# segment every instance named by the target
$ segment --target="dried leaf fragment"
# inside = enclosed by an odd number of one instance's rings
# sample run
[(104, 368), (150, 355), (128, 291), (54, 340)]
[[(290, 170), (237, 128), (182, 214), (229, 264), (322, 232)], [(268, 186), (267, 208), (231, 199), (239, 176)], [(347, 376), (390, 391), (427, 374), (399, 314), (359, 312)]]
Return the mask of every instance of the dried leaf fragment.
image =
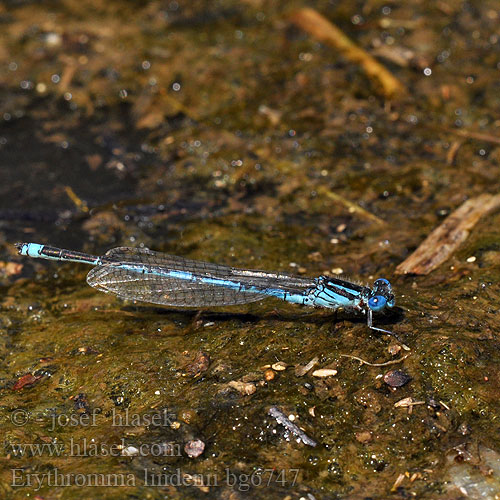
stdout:
[(423, 401), (417, 401), (415, 400), (411, 397), (407, 397), (402, 399), (395, 403), (394, 402), (394, 407), (411, 407), (415, 405), (420, 405), (426, 403)]
[(22, 376), (16, 381), (16, 382), (12, 388), (14, 390), (20, 390), (24, 388), (25, 387), (34, 385), (38, 381), (42, 378), (41, 374), (36, 376), (31, 374), (27, 374)]
[(185, 368), (186, 373), (191, 376), (196, 377), (200, 375), (207, 370), (210, 364), (210, 357), (208, 353), (201, 351), (199, 351), (196, 355), (193, 361), (188, 364)]
[(308, 372), (319, 362), (319, 357), (315, 357), (305, 365), (300, 365), (296, 366), (295, 371), (295, 375), (298, 376), (303, 376)]
[(248, 383), (240, 381), (231, 381), (228, 383), (229, 387), (236, 389), (239, 392), (244, 395), (250, 395), (256, 392), (256, 387), (254, 383)]

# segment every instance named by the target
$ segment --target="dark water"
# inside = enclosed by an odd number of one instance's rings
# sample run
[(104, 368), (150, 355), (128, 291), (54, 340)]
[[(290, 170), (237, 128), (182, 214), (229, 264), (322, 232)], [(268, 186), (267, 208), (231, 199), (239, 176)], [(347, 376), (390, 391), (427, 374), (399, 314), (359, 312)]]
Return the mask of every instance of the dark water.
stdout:
[[(400, 79), (406, 92), (388, 100), (358, 66), (288, 21), (302, 2), (220, 1), (105, 2), (63, 0), (58, 2), (6, 2), (0, 8), (0, 354), (0, 412), (3, 447), (1, 498), (263, 498), (497, 498), (500, 493), (499, 374), (500, 212), (483, 217), (448, 261), (426, 277), (397, 276), (393, 271), (445, 217), (469, 198), (500, 191), (500, 51), (498, 2), (315, 2), (311, 4)], [(289, 306), (273, 301), (221, 309), (175, 310), (122, 302), (85, 286), (85, 266), (49, 264), (17, 257), (13, 242), (34, 241), (97, 254), (115, 246), (144, 246), (179, 255), (239, 266), (314, 276), (339, 273), (369, 285), (378, 276), (392, 280), (398, 307), (394, 314), (376, 319), (379, 326), (394, 331), (411, 350), (407, 353), (395, 339), (368, 331), (362, 318)], [(267, 413), (276, 405), (319, 444), (313, 448), (300, 443)], [(382, 378), (390, 370), (401, 370), (412, 379), (402, 387), (392, 388)], [(377, 364), (406, 356), (394, 365), (370, 366), (344, 356), (349, 354)], [(318, 357), (317, 364), (308, 374), (299, 377), (294, 369)], [(311, 376), (320, 367), (339, 371), (333, 378)]]

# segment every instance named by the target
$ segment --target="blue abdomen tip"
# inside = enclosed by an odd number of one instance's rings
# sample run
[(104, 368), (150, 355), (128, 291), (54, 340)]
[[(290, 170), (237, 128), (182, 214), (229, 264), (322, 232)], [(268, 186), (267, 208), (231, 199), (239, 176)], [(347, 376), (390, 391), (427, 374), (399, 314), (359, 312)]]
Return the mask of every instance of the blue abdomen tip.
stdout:
[(34, 258), (40, 257), (41, 251), (43, 249), (44, 245), (33, 243), (17, 243), (16, 246), (20, 255), (27, 256)]

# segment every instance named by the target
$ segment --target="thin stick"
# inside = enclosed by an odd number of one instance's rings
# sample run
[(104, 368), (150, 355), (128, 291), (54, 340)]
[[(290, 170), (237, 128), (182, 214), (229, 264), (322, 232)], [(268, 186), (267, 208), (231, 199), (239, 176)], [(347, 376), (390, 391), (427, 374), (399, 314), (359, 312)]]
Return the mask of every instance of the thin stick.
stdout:
[(302, 442), (307, 445), (313, 447), (317, 446), (317, 442), (311, 438), (295, 424), (277, 407), (274, 406), (269, 409), (268, 414), (274, 418), (275, 418), (278, 423), (282, 425), (290, 432), (294, 435), (301, 439)]
[(87, 213), (89, 210), (87, 203), (79, 197), (78, 196), (73, 190), (70, 186), (64, 186), (64, 189), (67, 195), (74, 204), (79, 211)]
[(456, 160), (456, 156), (459, 150), (463, 143), (462, 141), (454, 141), (451, 146), (446, 156), (446, 161), (448, 166), (454, 165)]
[(380, 367), (399, 363), (408, 357), (411, 354), (407, 354), (401, 358), (395, 360), (391, 360), (383, 363), (371, 363), (360, 358), (356, 356), (345, 354), (341, 354), (342, 357), (345, 357), (353, 359), (358, 361), (362, 364), (367, 364), (365, 365), (376, 367)]
[(406, 260), (399, 264), (396, 270), (396, 274), (418, 274), (423, 275), (428, 274), (448, 259), (453, 252), (466, 240), (471, 230), (482, 216), (500, 207), (500, 194), (495, 195), (483, 194), (464, 203), (444, 220), (442, 224), (436, 228)]
[(332, 200), (341, 204), (347, 207), (350, 213), (354, 213), (358, 215), (368, 219), (380, 225), (385, 225), (386, 222), (368, 211), (364, 209), (357, 204), (350, 201), (337, 194), (332, 192), (326, 188), (319, 188), (317, 193), (324, 195)]
[(361, 66), (368, 76), (380, 85), (383, 94), (387, 97), (393, 97), (403, 94), (405, 90), (401, 82), (397, 79), (381, 64), (369, 54), (358, 46), (337, 27), (315, 10), (310, 8), (303, 8), (295, 12), (291, 17), (291, 21), (317, 39), (327, 44), (341, 52), (344, 57), (350, 61)]
[(473, 139), (485, 142), (496, 144), (500, 144), (500, 137), (487, 134), (480, 133), (461, 129), (445, 129), (445, 131), (468, 139)]

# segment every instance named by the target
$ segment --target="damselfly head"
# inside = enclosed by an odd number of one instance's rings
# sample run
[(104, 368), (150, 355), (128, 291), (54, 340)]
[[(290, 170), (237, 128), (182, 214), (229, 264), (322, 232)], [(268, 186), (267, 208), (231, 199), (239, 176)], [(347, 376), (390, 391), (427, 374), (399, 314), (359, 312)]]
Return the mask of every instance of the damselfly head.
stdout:
[(370, 310), (377, 312), (381, 311), (387, 307), (392, 308), (395, 304), (395, 300), (394, 296), (392, 292), (392, 288), (389, 281), (383, 278), (380, 278), (375, 281), (369, 298), (367, 303)]

